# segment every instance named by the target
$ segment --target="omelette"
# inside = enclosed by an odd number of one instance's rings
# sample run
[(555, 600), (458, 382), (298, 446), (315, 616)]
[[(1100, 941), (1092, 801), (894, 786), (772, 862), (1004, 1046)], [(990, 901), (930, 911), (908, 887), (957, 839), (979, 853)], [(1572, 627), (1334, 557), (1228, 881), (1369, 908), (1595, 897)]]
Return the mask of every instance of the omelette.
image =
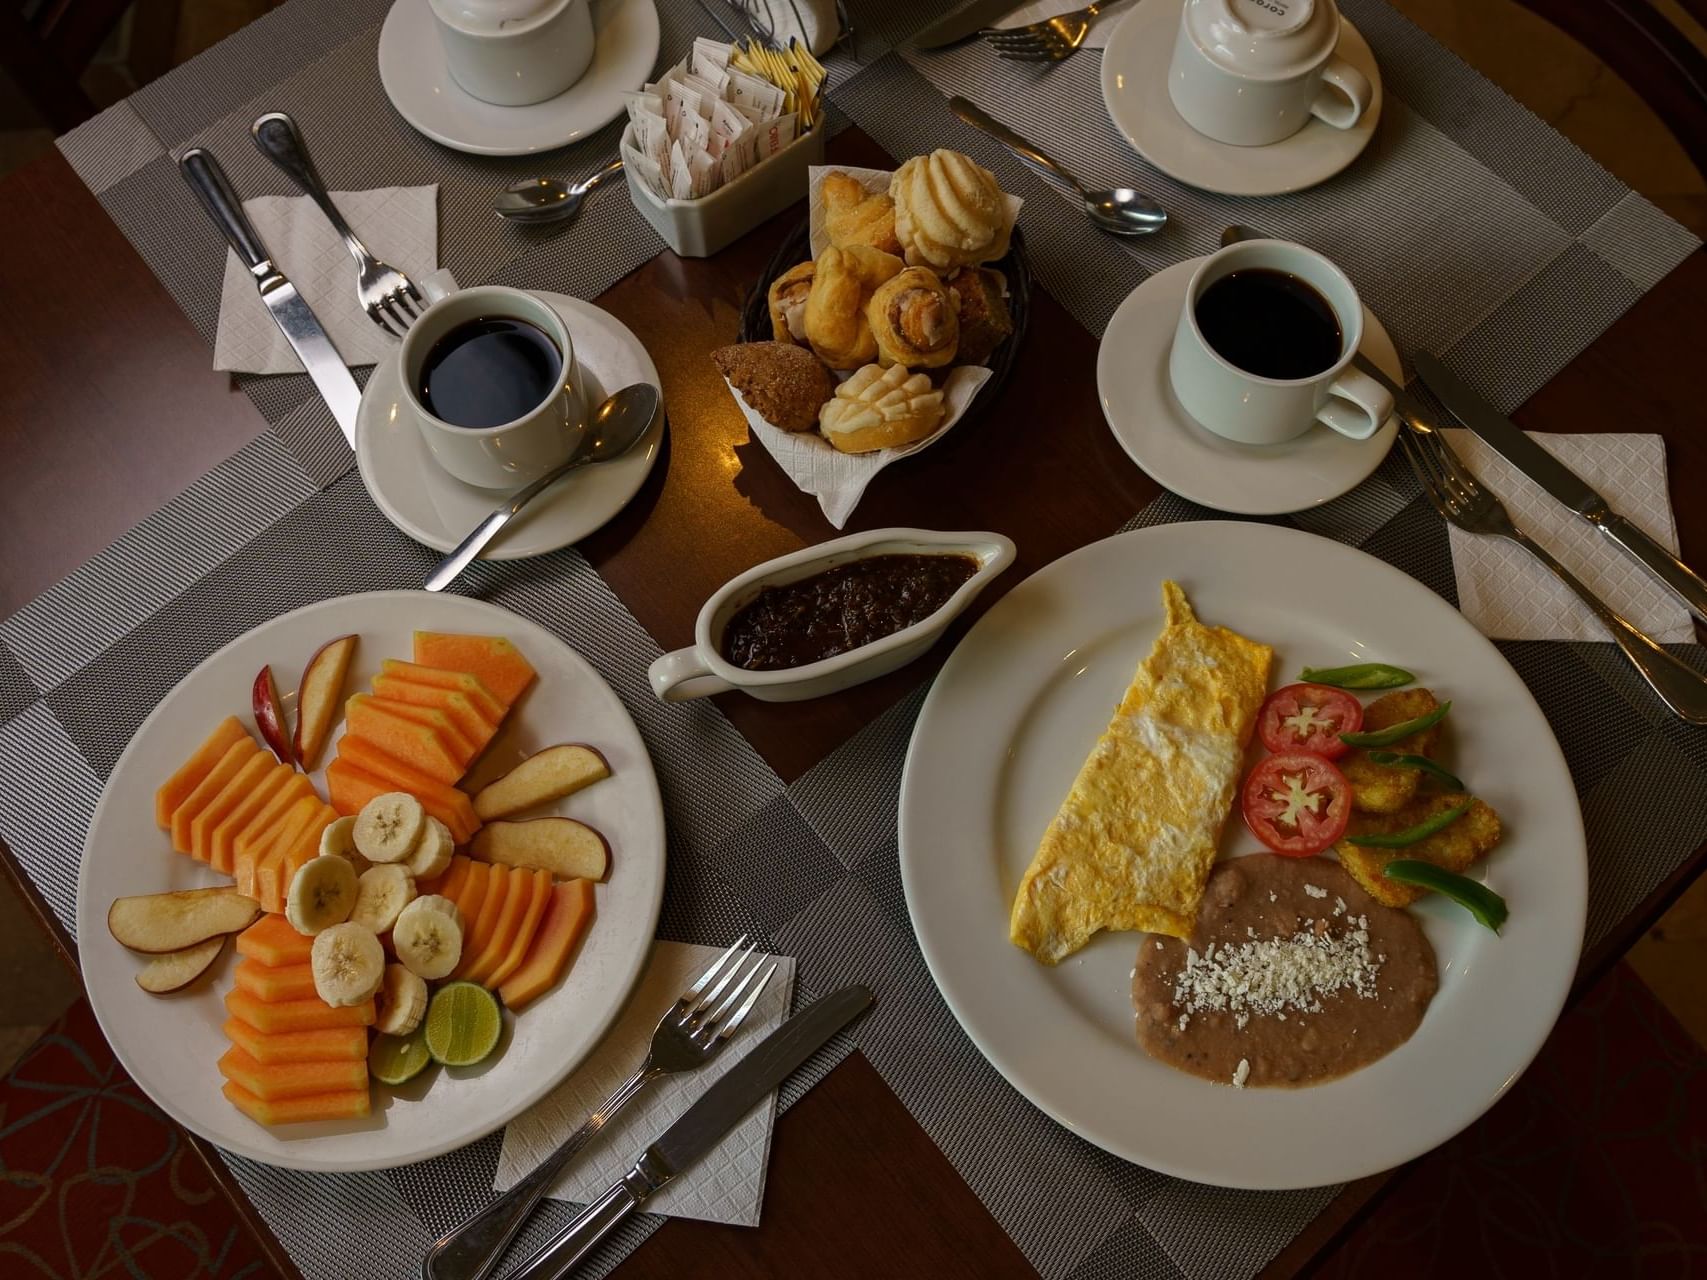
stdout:
[(1011, 912), (1010, 939), (1044, 963), (1054, 964), (1081, 948), (1099, 929), (1140, 930), (1185, 938), (1191, 933), (1223, 824), (1237, 792), (1244, 751), (1264, 700), (1273, 650), (1226, 628), (1200, 623), (1180, 585), (1168, 580), (1161, 587), (1167, 621), (1044, 836), (1020, 884)]

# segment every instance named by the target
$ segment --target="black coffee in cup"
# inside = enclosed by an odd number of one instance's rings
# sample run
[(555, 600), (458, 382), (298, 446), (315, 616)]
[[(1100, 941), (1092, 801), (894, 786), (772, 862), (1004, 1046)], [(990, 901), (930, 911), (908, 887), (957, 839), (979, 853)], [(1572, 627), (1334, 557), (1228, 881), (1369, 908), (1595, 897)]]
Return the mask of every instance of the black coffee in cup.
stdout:
[(1265, 268), (1248, 268), (1231, 272), (1206, 287), (1199, 298), (1194, 313), (1202, 337), (1214, 351), (1238, 368), (1260, 377), (1288, 381), (1314, 377), (1332, 366), (1342, 355), (1343, 338), (1337, 314), (1327, 300), (1312, 286), (1294, 274)]
[(505, 317), (488, 317), (467, 321), (449, 330), (430, 347), (422, 363), (418, 392), (421, 405), (437, 419), (458, 427), (473, 429), (496, 427), (519, 419), (533, 411), (562, 385), (563, 356), (549, 334), (527, 321)]

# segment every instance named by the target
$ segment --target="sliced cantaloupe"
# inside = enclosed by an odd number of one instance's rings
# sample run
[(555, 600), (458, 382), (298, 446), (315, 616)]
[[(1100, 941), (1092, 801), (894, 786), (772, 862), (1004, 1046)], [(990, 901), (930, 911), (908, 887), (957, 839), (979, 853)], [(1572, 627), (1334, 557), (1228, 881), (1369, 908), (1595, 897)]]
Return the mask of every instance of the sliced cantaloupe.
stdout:
[(243, 739), (231, 744), (212, 769), (172, 813), (170, 830), (173, 849), (186, 855), (191, 851), (190, 832), (193, 819), (211, 803), (259, 749), (256, 743), (246, 735)]
[(367, 1085), (367, 1065), (365, 1061), (348, 1059), (324, 1061), (262, 1064), (240, 1047), (234, 1045), (216, 1062), (221, 1074), (254, 1096), (268, 1102), (300, 1097), (365, 1089)]
[(535, 678), (535, 669), (506, 637), (416, 631), (413, 642), (413, 660), (418, 665), (462, 672), (476, 676), (507, 708), (513, 706)]
[(417, 883), (418, 896), (430, 893), (445, 897), (454, 903), (458, 902), (464, 888), (473, 860), (463, 855), (456, 855), (452, 859), (444, 874), (433, 882), (422, 881)]
[(267, 1034), (353, 1026), (370, 1026), (375, 1019), (375, 1006), (371, 999), (358, 1006), (333, 1007), (318, 998), (276, 1002), (262, 1001), (245, 991), (233, 990), (224, 997), (228, 1014), (243, 1021), (258, 1031)]
[(234, 970), (235, 988), (249, 993), (262, 1001), (273, 1002), (310, 998), (317, 995), (311, 965), (307, 962), (274, 966), (264, 964), (250, 957), (243, 957)]
[(236, 845), (238, 837), (292, 779), (303, 777), (288, 766), (273, 760), (269, 769), (259, 777), (247, 794), (214, 827), (209, 837), (210, 845), (208, 864), (216, 871), (231, 875), (235, 867)]
[(190, 819), (188, 830), (190, 856), (200, 861), (212, 863), (212, 833), (225, 818), (256, 790), (263, 778), (271, 773), (278, 763), (269, 753), (257, 750), (249, 755), (238, 770), (218, 793)]
[(313, 939), (298, 932), (283, 915), (273, 914), (264, 916), (237, 936), (236, 951), (242, 956), (269, 967), (305, 965), (310, 961)]
[(264, 849), (256, 851), (253, 895), (266, 912), (282, 912), (284, 908), (282, 887), (286, 856), (298, 843), (307, 829), (324, 807), (316, 795), (301, 797), (281, 818), (275, 840)]
[(274, 1100), (262, 1099), (228, 1079), (222, 1087), (225, 1097), (257, 1123), (270, 1126), (318, 1121), (341, 1120), (368, 1116), (371, 1109), (370, 1090), (365, 1086), (359, 1089)]
[(467, 876), (455, 901), (459, 910), (463, 932), (463, 947), (465, 952), (472, 949), (472, 932), (478, 919), (488, 892), (490, 883), (490, 864), (473, 863), (469, 868)]
[(294, 877), (304, 864), (318, 855), (322, 833), (340, 816), (330, 805), (321, 804), (319, 810), (284, 850), (276, 871), (279, 909), (284, 910)]
[(161, 829), (170, 829), (173, 814), (186, 797), (198, 786), (233, 744), (251, 736), (236, 717), (226, 717), (197, 749), (157, 790), (155, 798), (155, 821)]
[(465, 762), (459, 758), (455, 744), (447, 741), (437, 728), (398, 714), (375, 702), (370, 695), (357, 694), (346, 703), (346, 735), (365, 740), (395, 759), (445, 784), (454, 784), (465, 773)]
[(422, 666), (402, 660), (388, 659), (383, 662), (379, 678), (402, 680), (414, 684), (457, 692), (467, 697), (487, 720), (496, 725), (501, 723), (508, 710), (507, 704), (499, 699), (475, 676), (466, 672)]
[(479, 982), (495, 963), (494, 949), (512, 896), (512, 883), (526, 892), (531, 890), (522, 876), (511, 874), (511, 868), (495, 864), (489, 874), (488, 885), (477, 920), (465, 935), (462, 956), (453, 977)]
[(512, 883), (511, 898), (522, 902), (522, 910), (507, 934), (502, 936), (500, 949), (495, 963), (481, 980), (488, 988), (496, 989), (520, 967), (532, 943), (552, 895), (553, 879), (550, 873), (542, 868), (530, 872), (516, 871), (512, 874), (528, 881), (526, 894), (518, 893), (518, 886)]
[(389, 713), (432, 727), (460, 761), (465, 772), (469, 764), (483, 747), (484, 742), (464, 730), (459, 723), (441, 709), (388, 699), (376, 694), (356, 696), (367, 698), (373, 706)]
[(374, 795), (403, 790), (415, 796), (430, 814), (446, 824), (458, 844), (466, 843), (481, 826), (467, 793), (429, 777), (394, 760), (371, 745), (346, 736), (340, 740), (340, 753), (327, 767), (328, 794), (334, 808), (343, 814), (356, 814)]
[(270, 1034), (261, 1033), (239, 1018), (231, 1017), (226, 1020), (222, 1029), (227, 1038), (263, 1065), (292, 1062), (321, 1062), (347, 1060), (367, 1061), (369, 1040), (367, 1029), (359, 1025)]
[(594, 910), (593, 883), (583, 878), (556, 884), (531, 946), (523, 962), (498, 989), (506, 1007), (518, 1010), (553, 987), (567, 970), (577, 945), (591, 922)]
[(476, 741), (482, 749), (498, 731), (502, 717), (502, 706), (493, 699), (492, 704), (496, 714), (490, 716), (464, 692), (451, 688), (419, 683), (409, 679), (381, 674), (374, 677), (370, 685), (376, 697), (392, 702), (398, 702), (441, 711), (452, 719), (468, 737)]
[(233, 870), (240, 892), (253, 897), (255, 874), (261, 858), (279, 835), (279, 825), (299, 801), (315, 794), (307, 777), (292, 770), (292, 775), (237, 836), (234, 845)]

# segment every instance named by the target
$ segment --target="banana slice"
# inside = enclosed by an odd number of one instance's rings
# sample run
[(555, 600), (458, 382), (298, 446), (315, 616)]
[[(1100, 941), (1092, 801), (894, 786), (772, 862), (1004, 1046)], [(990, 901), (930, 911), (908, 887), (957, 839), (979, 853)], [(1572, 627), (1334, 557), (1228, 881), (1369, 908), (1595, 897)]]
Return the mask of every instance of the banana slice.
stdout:
[(363, 806), (355, 821), (352, 834), (356, 849), (373, 863), (385, 864), (402, 862), (410, 856), (425, 828), (425, 812), (419, 801), (407, 792), (393, 792), (376, 796)]
[(335, 856), (345, 859), (353, 865), (358, 876), (372, 864), (355, 848), (354, 837), (355, 816), (345, 816), (337, 819), (322, 832), (318, 853), (323, 856)]
[(376, 995), (377, 1008), (375, 1030), (387, 1035), (404, 1036), (413, 1032), (421, 1022), (428, 1006), (428, 988), (424, 980), (401, 964), (387, 964), (385, 968), (382, 984)]
[(455, 849), (454, 838), (449, 828), (440, 820), (429, 815), (426, 820), (426, 826), (415, 849), (406, 865), (411, 874), (418, 880), (431, 879), (443, 874), (448, 868)]
[(404, 865), (383, 864), (371, 867), (358, 878), (354, 903), (349, 918), (378, 934), (392, 929), (400, 914), (416, 895), (414, 883)]
[(385, 960), (383, 948), (374, 932), (360, 924), (348, 922), (330, 926), (316, 935), (311, 952), (311, 969), (317, 994), (326, 1004), (337, 1007), (361, 1004), (374, 994), (383, 979)]
[(348, 920), (357, 901), (357, 878), (355, 868), (343, 857), (321, 855), (303, 864), (291, 879), (285, 912), (288, 922), (301, 934), (315, 936), (327, 928)]
[(455, 904), (440, 895), (423, 895), (410, 903), (398, 918), (392, 933), (393, 945), (399, 960), (413, 973), (424, 979), (445, 978), (456, 966), (462, 954), (463, 932)]

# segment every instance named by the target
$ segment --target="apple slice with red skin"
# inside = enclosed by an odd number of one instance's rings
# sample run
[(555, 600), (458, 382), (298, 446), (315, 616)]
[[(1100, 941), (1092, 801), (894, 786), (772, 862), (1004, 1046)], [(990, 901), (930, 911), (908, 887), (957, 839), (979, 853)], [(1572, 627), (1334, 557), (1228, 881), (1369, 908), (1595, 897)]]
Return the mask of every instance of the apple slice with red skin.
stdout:
[(310, 769), (329, 736), (343, 699), (342, 694), (348, 670), (356, 650), (359, 636), (350, 634), (329, 641), (316, 651), (305, 668), (299, 691), (294, 749), (297, 761), (305, 769)]
[(296, 762), (288, 729), (288, 723), (270, 664), (260, 670), (252, 684), (252, 712), (262, 738), (281, 763), (294, 766)]

